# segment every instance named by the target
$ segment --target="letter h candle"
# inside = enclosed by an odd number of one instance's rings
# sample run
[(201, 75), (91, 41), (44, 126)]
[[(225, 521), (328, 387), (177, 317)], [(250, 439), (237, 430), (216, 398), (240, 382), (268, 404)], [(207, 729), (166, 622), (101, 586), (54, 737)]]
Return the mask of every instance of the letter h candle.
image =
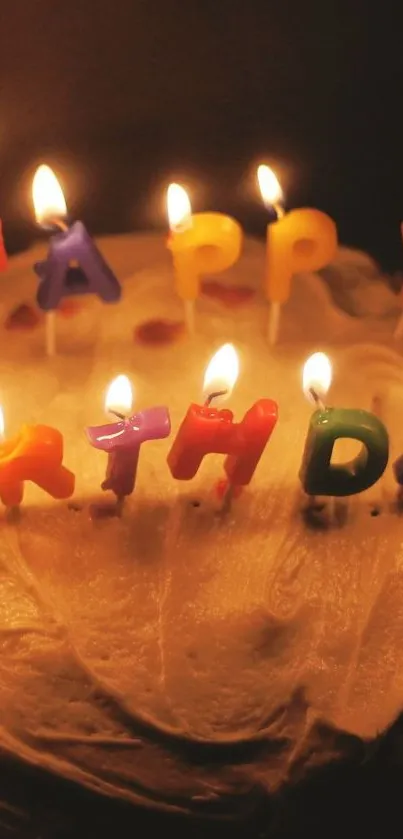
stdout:
[(212, 401), (226, 396), (230, 393), (238, 375), (238, 360), (234, 348), (229, 344), (223, 346), (212, 360), (206, 372), (204, 387), (207, 397), (204, 405), (191, 404), (179, 430), (168, 456), (168, 464), (174, 478), (181, 480), (190, 480), (195, 476), (204, 457), (210, 453), (227, 454), (224, 466), (230, 487), (235, 488), (244, 486), (250, 483), (260, 458), (277, 422), (278, 410), (277, 405), (272, 399), (261, 399), (252, 406), (240, 423), (234, 423), (232, 411), (211, 406)]

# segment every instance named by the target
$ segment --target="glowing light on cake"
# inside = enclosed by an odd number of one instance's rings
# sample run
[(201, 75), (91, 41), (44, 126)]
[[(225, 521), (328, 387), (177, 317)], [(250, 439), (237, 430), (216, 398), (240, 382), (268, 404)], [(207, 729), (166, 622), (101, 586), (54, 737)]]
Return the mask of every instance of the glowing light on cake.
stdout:
[(192, 214), (192, 209), (189, 197), (187, 191), (180, 185), (176, 183), (172, 183), (168, 188), (167, 193), (167, 209), (169, 224), (172, 231), (181, 230), (191, 226)]
[(43, 164), (38, 167), (33, 180), (32, 193), (36, 219), (39, 224), (46, 224), (67, 215), (67, 207), (62, 189), (55, 175), (50, 167)]
[(260, 190), (264, 204), (269, 209), (272, 207), (276, 208), (277, 214), (283, 214), (284, 212), (282, 205), (284, 198), (283, 192), (279, 182), (274, 172), (265, 164), (258, 165), (257, 173), (257, 177)]
[(232, 344), (224, 344), (217, 352), (211, 360), (206, 370), (204, 380), (203, 391), (208, 405), (214, 397), (214, 401), (225, 401), (231, 394), (239, 374), (239, 361), (237, 352)]
[(323, 401), (330, 387), (332, 379), (332, 367), (329, 359), (323, 352), (317, 352), (310, 357), (306, 362), (303, 369), (303, 391), (308, 400), (319, 406), (323, 406)]
[(113, 413), (118, 416), (123, 418), (129, 415), (132, 409), (133, 403), (133, 391), (132, 386), (127, 376), (123, 375), (118, 375), (111, 383), (107, 391), (105, 398), (105, 411), (109, 413)]

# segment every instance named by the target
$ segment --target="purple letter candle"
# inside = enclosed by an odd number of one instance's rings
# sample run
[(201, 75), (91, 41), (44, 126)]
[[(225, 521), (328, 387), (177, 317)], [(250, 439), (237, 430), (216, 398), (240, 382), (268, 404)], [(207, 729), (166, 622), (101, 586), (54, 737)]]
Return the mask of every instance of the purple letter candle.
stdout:
[[(33, 267), (40, 279), (37, 295), (38, 306), (45, 311), (55, 310), (63, 298), (67, 296), (89, 294), (96, 294), (107, 303), (118, 301), (121, 295), (121, 287), (117, 279), (107, 264), (82, 223), (78, 220), (68, 229), (51, 237), (48, 258), (44, 261), (38, 263)], [(73, 261), (76, 267), (69, 267)]]
[[(120, 412), (121, 406), (124, 411), (131, 408), (131, 384), (125, 376), (119, 376), (114, 381), (109, 389), (106, 399), (106, 407), (115, 413), (121, 418), (118, 422), (87, 428), (86, 431), (89, 441), (93, 447), (108, 453), (108, 462), (106, 476), (102, 486), (103, 490), (112, 490), (119, 499), (131, 494), (135, 485), (138, 461), (141, 444), (149, 440), (163, 439), (169, 436), (171, 428), (169, 412), (166, 407), (152, 407), (127, 418)], [(119, 408), (119, 412), (114, 409), (117, 401)]]
[(64, 195), (60, 185), (52, 170), (46, 164), (38, 167), (33, 182), (33, 200), (37, 222), (46, 227), (58, 227), (62, 230), (51, 238), (47, 259), (36, 264), (34, 269), (40, 280), (37, 296), (38, 306), (47, 313), (46, 341), (48, 356), (55, 354), (55, 323), (54, 314), (62, 298), (73, 295), (96, 294), (107, 303), (119, 300), (121, 293), (121, 286), (81, 222), (77, 221), (69, 228), (64, 221), (67, 211)]

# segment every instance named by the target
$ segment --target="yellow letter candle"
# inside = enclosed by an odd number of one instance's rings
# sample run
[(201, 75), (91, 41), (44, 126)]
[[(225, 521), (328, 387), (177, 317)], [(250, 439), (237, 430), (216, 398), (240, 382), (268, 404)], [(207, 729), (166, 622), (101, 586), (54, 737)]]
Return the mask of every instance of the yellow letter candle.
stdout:
[(284, 215), (282, 190), (275, 176), (267, 166), (261, 165), (258, 169), (258, 180), (263, 200), (267, 207), (273, 206), (277, 213), (277, 221), (267, 226), (267, 253), (265, 290), (270, 306), (268, 333), (270, 345), (277, 343), (281, 306), (289, 298), (292, 276), (297, 273), (318, 270), (323, 267), (334, 257), (337, 246), (337, 229), (332, 219), (323, 212), (308, 208), (299, 208)]
[(216, 274), (228, 269), (239, 259), (242, 243), (242, 227), (231, 217), (217, 212), (207, 212), (192, 214), (190, 201), (185, 189), (177, 184), (170, 184), (167, 193), (167, 207), (171, 233), (168, 246), (172, 252), (175, 275), (175, 287), (179, 297), (184, 301), (187, 327), (189, 332), (194, 332), (194, 303), (200, 292), (200, 277), (207, 274)]

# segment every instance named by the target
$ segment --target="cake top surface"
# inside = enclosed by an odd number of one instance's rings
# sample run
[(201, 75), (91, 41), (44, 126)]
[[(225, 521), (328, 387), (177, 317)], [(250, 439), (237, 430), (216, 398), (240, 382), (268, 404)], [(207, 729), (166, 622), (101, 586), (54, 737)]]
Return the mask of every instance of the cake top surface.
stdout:
[[(37, 282), (30, 266), (45, 253), (42, 245), (13, 259), (1, 282), (1, 398), (10, 435), (25, 422), (50, 424), (64, 433), (66, 466), (77, 474), (74, 502), (55, 502), (35, 486), (28, 486), (18, 520), (3, 515), (0, 524), (0, 700), (2, 709), (1, 746), (6, 753), (106, 794), (155, 807), (194, 813), (234, 815), (250, 791), (275, 789), (313, 763), (321, 763), (385, 729), (401, 711), (403, 686), (400, 646), (403, 628), (402, 522), (395, 507), (396, 488), (390, 464), (382, 480), (365, 493), (325, 509), (318, 529), (307, 525), (298, 473), (311, 409), (301, 391), (303, 361), (315, 350), (327, 351), (334, 365), (334, 381), (329, 398), (334, 405), (370, 409), (374, 395), (379, 397), (382, 416), (390, 433), (391, 461), (403, 452), (403, 376), (399, 344), (391, 339), (401, 306), (366, 255), (342, 250), (324, 275), (297, 276), (283, 313), (279, 345), (271, 350), (265, 339), (266, 306), (260, 289), (265, 255), (261, 244), (247, 240), (241, 260), (226, 274), (209, 280), (197, 304), (196, 333), (191, 339), (181, 329), (182, 309), (173, 291), (171, 264), (162, 238), (148, 235), (107, 238), (99, 246), (124, 286), (121, 303), (109, 307), (90, 297), (57, 314), (57, 356), (45, 357), (43, 321), (22, 330), (15, 311), (22, 305), (33, 306)], [(175, 482), (165, 463), (169, 448), (190, 403), (201, 401), (204, 369), (215, 350), (228, 340), (236, 344), (241, 360), (240, 378), (228, 406), (239, 419), (258, 398), (270, 397), (279, 403), (279, 421), (251, 484), (224, 517), (214, 487), (223, 474), (221, 456), (207, 457), (193, 482)], [(137, 409), (166, 403), (173, 419), (171, 439), (146, 443), (141, 450), (136, 490), (127, 502), (122, 518), (93, 518), (89, 509), (101, 499), (107, 455), (90, 447), (83, 429), (104, 422), (103, 400), (107, 384), (119, 373), (127, 373), (135, 388)], [(166, 343), (150, 321), (164, 320)]]

